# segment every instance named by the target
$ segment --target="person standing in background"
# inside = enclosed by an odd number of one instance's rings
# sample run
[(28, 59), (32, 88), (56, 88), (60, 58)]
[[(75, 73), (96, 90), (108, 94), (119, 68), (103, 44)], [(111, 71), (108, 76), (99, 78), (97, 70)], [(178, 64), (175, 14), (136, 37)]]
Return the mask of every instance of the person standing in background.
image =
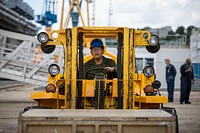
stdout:
[(170, 59), (165, 59), (166, 67), (166, 81), (167, 85), (168, 97), (168, 102), (173, 102), (174, 94), (174, 86), (176, 73), (177, 73), (175, 68), (174, 65), (173, 66), (170, 62)]
[(186, 63), (181, 66), (180, 68), (181, 76), (181, 80), (180, 78), (181, 82), (180, 95), (180, 104), (184, 104), (183, 103), (187, 104), (191, 104), (191, 102), (189, 100), (190, 93), (191, 89), (192, 81), (194, 84), (194, 76), (193, 69), (191, 65), (191, 60), (192, 59), (188, 58), (186, 59)]

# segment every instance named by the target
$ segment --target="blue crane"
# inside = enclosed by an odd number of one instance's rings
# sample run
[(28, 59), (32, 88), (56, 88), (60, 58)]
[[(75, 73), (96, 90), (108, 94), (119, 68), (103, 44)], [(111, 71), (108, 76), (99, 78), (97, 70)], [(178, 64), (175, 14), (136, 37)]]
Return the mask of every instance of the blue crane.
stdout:
[(70, 15), (72, 20), (72, 26), (74, 27), (78, 26), (79, 16), (77, 4), (79, 4), (79, 5), (81, 8), (82, 0), (79, 1), (79, 3), (71, 3), (71, 0), (69, 0), (69, 3), (70, 5), (73, 4), (73, 7), (72, 7)]
[[(43, 7), (43, 11), (42, 11), (41, 15), (36, 15), (36, 22), (42, 24), (40, 25), (46, 26), (46, 32), (49, 33), (50, 33), (51, 29), (51, 26), (55, 23), (57, 23), (57, 16), (55, 12), (55, 7), (57, 3), (56, 0), (46, 0), (43, 2), (45, 2)], [(81, 6), (82, 4), (82, 0), (69, 0), (70, 9), (69, 7), (70, 13), (70, 17), (72, 22), (72, 26), (74, 27), (78, 26), (79, 19)], [(85, 0), (90, 3), (91, 1), (89, 0)]]
[[(48, 34), (51, 30), (51, 26), (55, 23), (57, 23), (57, 16), (55, 12), (56, 0), (45, 0), (44, 7), (43, 5), (43, 10), (41, 15), (36, 15), (36, 22), (42, 24), (40, 25), (46, 26), (46, 30)], [(45, 8), (45, 12), (44, 10)]]

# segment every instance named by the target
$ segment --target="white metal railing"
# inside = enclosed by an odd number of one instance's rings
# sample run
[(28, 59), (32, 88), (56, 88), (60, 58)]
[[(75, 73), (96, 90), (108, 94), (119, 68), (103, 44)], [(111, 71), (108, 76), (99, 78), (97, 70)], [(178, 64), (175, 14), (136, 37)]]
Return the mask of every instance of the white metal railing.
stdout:
[[(62, 47), (57, 47), (54, 52), (50, 54), (46, 54), (42, 52), (41, 51), (39, 45), (36, 38), (34, 37), (12, 32), (1, 30), (0, 31), (0, 77), (11, 79), (24, 82), (40, 85), (46, 85), (47, 83), (47, 77), (48, 73), (47, 71), (48, 67), (50, 64), (55, 62), (55, 55), (59, 55), (59, 58), (63, 58), (62, 55)], [(62, 66), (62, 62), (60, 62), (56, 63), (60, 66)]]

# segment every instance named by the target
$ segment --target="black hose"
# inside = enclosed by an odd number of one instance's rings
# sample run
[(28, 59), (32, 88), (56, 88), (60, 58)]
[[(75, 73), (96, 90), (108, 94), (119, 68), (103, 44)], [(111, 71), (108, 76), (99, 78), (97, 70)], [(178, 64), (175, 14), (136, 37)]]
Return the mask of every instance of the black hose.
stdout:
[(179, 133), (179, 127), (178, 120), (178, 116), (175, 108), (167, 107), (163, 107), (162, 109), (167, 112), (171, 114), (175, 117), (176, 123), (176, 133)]

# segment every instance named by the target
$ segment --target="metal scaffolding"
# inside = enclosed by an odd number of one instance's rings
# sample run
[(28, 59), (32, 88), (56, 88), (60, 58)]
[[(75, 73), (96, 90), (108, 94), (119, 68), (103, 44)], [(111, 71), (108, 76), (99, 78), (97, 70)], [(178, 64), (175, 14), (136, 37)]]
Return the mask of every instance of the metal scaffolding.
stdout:
[[(28, 83), (40, 85), (46, 85), (47, 83), (47, 77), (48, 73), (47, 71), (48, 67), (50, 64), (55, 62), (55, 56), (62, 58), (62, 48), (58, 46), (52, 54), (43, 54), (40, 49), (39, 44), (36, 39), (35, 37), (25, 35), (17, 33), (10, 32), (2, 30), (0, 30), (0, 77), (6, 78)], [(62, 60), (58, 58), (57, 63), (60, 66), (62, 66)]]

